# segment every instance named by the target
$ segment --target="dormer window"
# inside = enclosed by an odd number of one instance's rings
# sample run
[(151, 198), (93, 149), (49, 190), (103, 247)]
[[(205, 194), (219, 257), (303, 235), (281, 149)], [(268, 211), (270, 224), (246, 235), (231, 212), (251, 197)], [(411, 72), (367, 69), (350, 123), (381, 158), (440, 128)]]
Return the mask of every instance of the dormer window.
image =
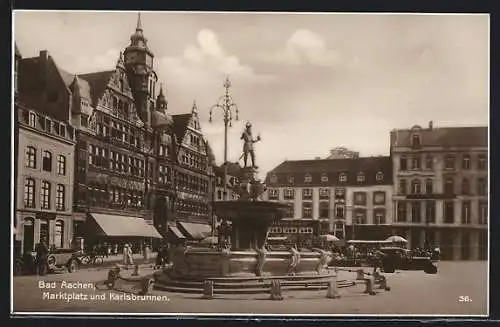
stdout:
[(381, 172), (377, 172), (376, 177), (376, 181), (381, 182), (382, 182), (384, 178), (384, 174)]
[(342, 172), (339, 176), (339, 181), (342, 182), (347, 182), (347, 174), (343, 173)]
[(363, 183), (365, 180), (365, 174), (363, 172), (359, 172), (357, 175), (357, 182), (359, 183)]
[(420, 134), (413, 134), (412, 137), (412, 148), (420, 148), (421, 146), (421, 139)]
[(277, 181), (277, 176), (274, 174), (273, 174), (270, 179), (271, 183), (276, 183)]
[(311, 174), (307, 173), (309, 174), (306, 174), (304, 180), (306, 183), (310, 183), (312, 181), (312, 177)]
[(328, 175), (324, 173), (321, 175), (321, 182), (328, 182)]
[(294, 176), (288, 176), (288, 183), (293, 184), (294, 182)]

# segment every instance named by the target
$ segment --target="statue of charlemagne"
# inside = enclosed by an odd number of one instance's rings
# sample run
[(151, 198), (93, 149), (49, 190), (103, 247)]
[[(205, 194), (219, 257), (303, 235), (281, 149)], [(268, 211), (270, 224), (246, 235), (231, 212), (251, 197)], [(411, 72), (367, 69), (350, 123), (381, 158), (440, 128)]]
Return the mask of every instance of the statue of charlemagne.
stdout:
[(259, 137), (258, 135), (256, 139), (253, 139), (251, 128), (252, 126), (250, 122), (248, 122), (245, 127), (245, 129), (243, 133), (242, 134), (241, 139), (244, 140), (243, 152), (242, 156), (244, 160), (244, 167), (248, 167), (247, 165), (248, 155), (250, 154), (252, 162), (252, 166), (250, 167), (258, 168), (255, 164), (255, 155), (254, 148), (253, 144), (261, 140), (260, 135)]

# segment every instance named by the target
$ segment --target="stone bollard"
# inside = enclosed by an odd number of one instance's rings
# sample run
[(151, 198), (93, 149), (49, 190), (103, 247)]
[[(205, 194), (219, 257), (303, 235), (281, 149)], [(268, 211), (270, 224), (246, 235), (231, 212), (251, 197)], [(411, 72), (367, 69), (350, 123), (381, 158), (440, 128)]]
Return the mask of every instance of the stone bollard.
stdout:
[(214, 292), (213, 281), (209, 280), (205, 280), (203, 286), (203, 294), (202, 298), (205, 299), (212, 299), (214, 294)]
[(107, 279), (105, 283), (109, 290), (110, 289), (111, 290), (115, 288), (116, 281), (119, 277), (120, 272), (120, 268), (117, 266), (113, 268), (111, 268), (108, 272), (108, 274)]
[(135, 264), (133, 273), (130, 275), (135, 276), (139, 276), (139, 265), (137, 264)]
[(335, 278), (330, 279), (328, 285), (327, 293), (326, 297), (329, 298), (335, 299), (340, 298), (340, 295), (338, 289), (337, 281), (337, 277), (333, 277)]
[(365, 274), (363, 269), (358, 269), (357, 271), (357, 275), (356, 280), (364, 280), (365, 278), (364, 274), (365, 276)]
[(281, 284), (280, 280), (272, 280), (271, 283), (271, 294), (270, 299), (273, 300), (283, 300)]
[(365, 281), (365, 290), (364, 292), (365, 294), (376, 295), (375, 291), (374, 290), (374, 282), (375, 282), (374, 278), (366, 278)]

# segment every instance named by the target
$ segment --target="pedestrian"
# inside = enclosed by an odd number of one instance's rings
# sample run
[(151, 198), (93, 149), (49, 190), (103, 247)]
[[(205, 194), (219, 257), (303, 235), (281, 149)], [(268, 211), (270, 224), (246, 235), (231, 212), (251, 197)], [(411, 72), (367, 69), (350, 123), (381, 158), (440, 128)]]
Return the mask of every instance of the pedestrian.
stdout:
[(49, 250), (45, 236), (38, 245), (37, 243), (36, 252), (36, 269), (37, 273), (39, 276), (43, 276), (46, 274), (47, 268), (47, 259), (49, 252)]
[(106, 255), (107, 259), (111, 254), (112, 250), (112, 248), (111, 244), (108, 244), (106, 251)]
[(118, 243), (115, 243), (113, 251), (113, 254), (116, 255), (118, 254)]

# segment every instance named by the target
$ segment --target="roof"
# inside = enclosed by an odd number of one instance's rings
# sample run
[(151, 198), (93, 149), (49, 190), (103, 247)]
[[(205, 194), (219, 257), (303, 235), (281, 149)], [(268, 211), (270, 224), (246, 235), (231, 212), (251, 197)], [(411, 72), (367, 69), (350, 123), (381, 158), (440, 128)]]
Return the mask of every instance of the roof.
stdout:
[[(356, 186), (369, 185), (388, 185), (392, 183), (392, 159), (388, 156), (382, 156), (378, 157), (366, 157), (342, 159), (327, 159), (307, 160), (285, 161), (269, 172), (266, 179), (267, 186), (293, 185), (294, 186), (310, 186), (323, 185), (327, 186), (334, 185)], [(365, 180), (362, 184), (357, 182), (358, 173), (363, 173), (365, 176)], [(340, 182), (339, 178), (341, 174), (347, 174), (347, 182)], [(383, 174), (383, 180), (377, 180), (376, 176), (379, 172)], [(311, 182), (305, 182), (305, 175), (311, 175)], [(289, 177), (293, 177), (293, 184), (289, 183)], [(270, 177), (275, 175), (275, 181)], [(328, 177), (327, 180), (321, 178)]]
[(54, 62), (55, 65), (63, 81), (68, 89), (73, 82), (75, 77), (75, 75), (68, 72), (61, 68)]
[(174, 115), (172, 116), (174, 123), (174, 132), (179, 140), (183, 140), (186, 133), (189, 122), (192, 116), (191, 112), (188, 114), (180, 114)]
[(487, 147), (488, 143), (488, 128), (483, 126), (473, 127), (463, 127), (421, 128), (417, 125), (411, 129), (405, 129), (395, 130), (391, 132), (391, 147), (412, 147), (412, 136), (416, 134), (420, 135), (420, 145), (424, 147), (429, 146), (454, 147), (465, 147), (482, 146)]
[(78, 75), (79, 78), (84, 80), (88, 82), (90, 89), (91, 98), (93, 105), (96, 105), (98, 101), (104, 93), (111, 77), (115, 72), (115, 70), (109, 70), (107, 71), (103, 71), (91, 73), (82, 74)]
[(77, 76), (74, 76), (73, 81), (70, 88), (73, 92), (75, 91), (79, 93), (80, 97), (90, 100), (91, 100), (91, 97), (90, 86), (87, 81), (82, 79)]

